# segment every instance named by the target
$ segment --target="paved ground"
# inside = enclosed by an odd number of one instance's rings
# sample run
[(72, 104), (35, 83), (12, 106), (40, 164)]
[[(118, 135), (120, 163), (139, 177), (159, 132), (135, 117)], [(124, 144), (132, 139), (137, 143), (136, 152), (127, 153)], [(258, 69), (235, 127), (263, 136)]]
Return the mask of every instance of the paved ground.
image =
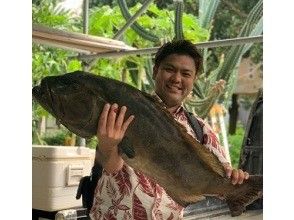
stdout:
[(236, 217), (231, 217), (231, 216), (228, 209), (222, 209), (224, 210), (211, 211), (213, 212), (202, 214), (192, 215), (185, 217), (184, 216), (184, 220), (207, 220), (211, 219), (212, 220), (231, 220), (229, 219), (236, 220), (262, 220), (263, 218), (263, 210), (250, 210), (245, 212), (241, 215)]

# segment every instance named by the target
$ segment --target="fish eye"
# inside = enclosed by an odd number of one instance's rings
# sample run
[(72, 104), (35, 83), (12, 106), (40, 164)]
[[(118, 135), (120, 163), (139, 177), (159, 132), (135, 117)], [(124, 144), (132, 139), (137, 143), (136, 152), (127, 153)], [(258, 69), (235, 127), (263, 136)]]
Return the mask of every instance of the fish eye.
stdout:
[(61, 82), (57, 84), (52, 88), (52, 92), (56, 93), (54, 94), (66, 95), (72, 93), (76, 93), (80, 91), (80, 88), (78, 84), (74, 83), (65, 83)]

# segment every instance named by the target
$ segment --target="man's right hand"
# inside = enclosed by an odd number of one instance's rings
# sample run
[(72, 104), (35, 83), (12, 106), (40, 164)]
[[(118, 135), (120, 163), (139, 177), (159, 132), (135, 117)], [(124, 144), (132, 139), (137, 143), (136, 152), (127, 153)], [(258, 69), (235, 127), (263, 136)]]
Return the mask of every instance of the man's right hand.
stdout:
[(99, 148), (97, 152), (101, 153), (105, 161), (101, 161), (101, 156), (96, 153), (96, 157), (102, 164), (106, 170), (110, 173), (115, 172), (121, 169), (123, 165), (123, 161), (119, 154), (118, 155), (118, 150), (117, 146), (121, 141), (124, 136), (129, 124), (133, 121), (134, 117), (132, 114), (127, 120), (124, 121), (126, 110), (127, 112), (127, 106), (122, 106), (118, 111), (118, 105), (115, 103), (111, 105), (107, 103), (104, 107), (102, 112), (99, 118), (97, 132), (97, 137), (99, 141)]

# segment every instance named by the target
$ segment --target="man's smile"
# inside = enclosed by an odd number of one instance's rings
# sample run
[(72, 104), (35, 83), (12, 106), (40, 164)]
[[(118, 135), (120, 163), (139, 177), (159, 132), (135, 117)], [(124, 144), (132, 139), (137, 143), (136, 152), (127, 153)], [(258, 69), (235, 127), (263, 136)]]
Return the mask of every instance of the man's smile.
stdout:
[(167, 87), (169, 91), (173, 92), (178, 93), (182, 91), (182, 88), (176, 85), (168, 84), (165, 86)]

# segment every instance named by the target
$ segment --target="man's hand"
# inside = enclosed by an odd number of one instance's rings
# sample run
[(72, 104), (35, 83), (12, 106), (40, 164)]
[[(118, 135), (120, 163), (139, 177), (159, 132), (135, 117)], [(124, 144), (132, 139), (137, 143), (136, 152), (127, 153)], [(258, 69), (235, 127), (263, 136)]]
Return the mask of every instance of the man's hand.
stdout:
[(223, 164), (225, 169), (226, 175), (229, 179), (230, 177), (233, 185), (238, 184), (242, 184), (244, 180), (248, 179), (249, 177), (249, 173), (245, 172), (240, 169), (233, 169), (229, 163), (225, 163), (227, 164)]
[[(106, 103), (99, 118), (97, 130), (97, 137), (99, 141), (99, 149), (96, 150), (96, 157), (102, 164), (106, 170), (110, 173), (117, 171), (123, 166), (123, 161), (118, 152), (117, 146), (121, 141), (124, 136), (127, 129), (130, 124), (133, 121), (134, 117), (132, 114), (127, 120), (124, 121), (126, 110), (127, 112), (127, 106), (122, 106), (119, 111), (116, 103), (111, 105)], [(97, 155), (101, 153), (103, 155)]]
[(104, 108), (100, 116), (98, 123), (97, 133), (97, 137), (99, 141), (99, 145), (101, 149), (106, 151), (111, 150), (119, 144), (124, 136), (127, 128), (134, 118), (132, 114), (124, 123), (124, 119), (127, 108), (126, 106), (122, 106), (118, 114), (118, 106), (116, 103), (112, 105), (108, 104), (105, 104)]

